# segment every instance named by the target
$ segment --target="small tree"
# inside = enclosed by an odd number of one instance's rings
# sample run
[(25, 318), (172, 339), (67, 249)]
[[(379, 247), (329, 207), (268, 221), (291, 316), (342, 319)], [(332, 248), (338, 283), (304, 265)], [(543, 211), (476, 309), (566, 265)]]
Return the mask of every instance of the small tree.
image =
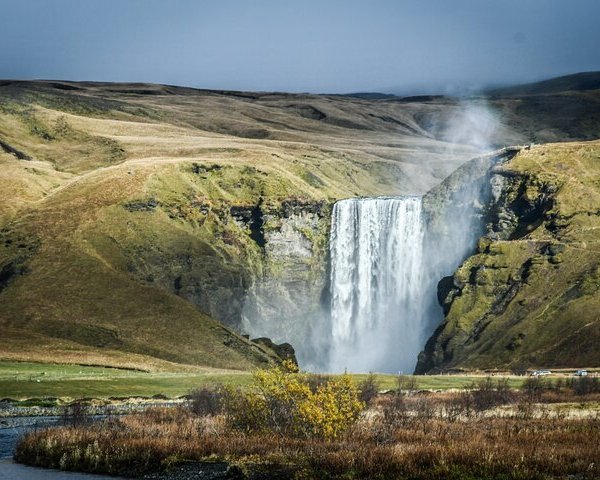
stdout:
[(376, 398), (379, 392), (380, 386), (376, 376), (372, 373), (368, 373), (370, 374), (359, 384), (359, 399), (368, 406)]
[(330, 381), (299, 403), (298, 408), (299, 417), (296, 430), (304, 436), (315, 436), (328, 439), (336, 438), (354, 424), (365, 405), (359, 398), (359, 391), (349, 375), (345, 374)]

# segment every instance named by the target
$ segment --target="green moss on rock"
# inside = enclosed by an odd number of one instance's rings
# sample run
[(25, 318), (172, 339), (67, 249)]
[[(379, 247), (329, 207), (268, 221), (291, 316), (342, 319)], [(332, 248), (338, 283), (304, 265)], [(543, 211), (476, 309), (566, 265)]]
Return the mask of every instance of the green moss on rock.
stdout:
[(454, 274), (454, 287), (445, 298), (447, 315), (421, 355), (418, 370), (423, 372), (450, 369), (519, 369), (525, 367), (592, 367), (600, 364), (600, 350), (592, 345), (600, 345), (600, 296), (598, 274), (600, 266), (600, 238), (596, 232), (600, 224), (600, 142), (548, 145), (521, 151), (515, 158), (493, 170), (494, 175), (499, 176), (502, 189), (491, 203), (489, 232), (478, 242), (477, 253), (466, 260)]

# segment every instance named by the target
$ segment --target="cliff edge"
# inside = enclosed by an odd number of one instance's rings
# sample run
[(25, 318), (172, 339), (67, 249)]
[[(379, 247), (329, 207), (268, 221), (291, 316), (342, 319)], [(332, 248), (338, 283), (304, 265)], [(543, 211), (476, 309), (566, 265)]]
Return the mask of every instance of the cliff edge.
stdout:
[(438, 286), (438, 296), (446, 315), (419, 357), (416, 373), (463, 369), (511, 369), (516, 371), (537, 367), (586, 367), (600, 364), (600, 270), (600, 141), (560, 144), (549, 144), (523, 149), (512, 158), (491, 168), (489, 179), (491, 186), (489, 204), (486, 210), (486, 231), (479, 241), (474, 254), (468, 257), (450, 278), (443, 279)]

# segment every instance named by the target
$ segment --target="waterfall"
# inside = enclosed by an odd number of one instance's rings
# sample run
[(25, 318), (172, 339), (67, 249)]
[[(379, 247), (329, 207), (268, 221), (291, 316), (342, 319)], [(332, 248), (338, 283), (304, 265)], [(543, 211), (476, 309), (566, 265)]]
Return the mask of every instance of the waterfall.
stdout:
[(339, 201), (334, 205), (330, 238), (331, 272), (330, 281), (331, 303), (331, 339), (329, 363), (329, 371), (338, 372), (347, 369), (354, 372), (380, 371), (412, 373), (419, 352), (425, 342), (426, 328), (423, 321), (425, 306), (424, 294), (423, 247), (424, 232), (420, 197), (401, 197), (358, 198)]

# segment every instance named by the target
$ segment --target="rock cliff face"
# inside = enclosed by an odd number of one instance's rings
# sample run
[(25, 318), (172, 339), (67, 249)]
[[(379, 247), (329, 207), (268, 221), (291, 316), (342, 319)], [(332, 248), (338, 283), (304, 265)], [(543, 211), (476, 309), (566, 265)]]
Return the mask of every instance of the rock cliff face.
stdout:
[(489, 179), (490, 184), (485, 233), (480, 239), (473, 255), (467, 258), (451, 277), (445, 278), (439, 283), (438, 295), (446, 315), (418, 359), (417, 373), (454, 369), (522, 369), (542, 366), (557, 367), (597, 366), (600, 362), (600, 352), (597, 347), (600, 337), (600, 238), (597, 234), (600, 224), (600, 142), (546, 145), (523, 150), (510, 160), (491, 167)]
[[(193, 191), (177, 195), (166, 195), (160, 184), (152, 186), (153, 194), (149, 200), (130, 202), (122, 206), (129, 212), (137, 212), (145, 227), (154, 225), (148, 238), (138, 230), (118, 239), (120, 248), (133, 251), (127, 254), (129, 272), (148, 284), (157, 286), (181, 297), (212, 317), (241, 332), (256, 336), (268, 336), (282, 342), (304, 337), (297, 334), (310, 328), (305, 319), (320, 312), (320, 298), (325, 287), (331, 201), (296, 197), (287, 193), (262, 196), (264, 174), (256, 169), (227, 167), (216, 165), (208, 166), (192, 165), (191, 170), (183, 169), (177, 174), (187, 181), (192, 179)], [(207, 197), (202, 194), (213, 183), (217, 183), (221, 189), (230, 188), (235, 194), (230, 198)], [(165, 213), (170, 227), (183, 226), (188, 235), (178, 230), (172, 237), (165, 238), (156, 234), (167, 230), (156, 224)], [(236, 186), (225, 183), (226, 176), (248, 183), (248, 198), (236, 191)]]
[(323, 201), (311, 202), (285, 201), (281, 206), (266, 213), (264, 217), (264, 245), (262, 272), (255, 280), (247, 293), (243, 307), (241, 329), (252, 335), (266, 335), (278, 342), (291, 342), (297, 350), (301, 363), (305, 365), (318, 356), (318, 339), (325, 341), (326, 332), (321, 331), (327, 323), (326, 318), (328, 311), (323, 298), (327, 291), (328, 267), (328, 241), (332, 203)]

